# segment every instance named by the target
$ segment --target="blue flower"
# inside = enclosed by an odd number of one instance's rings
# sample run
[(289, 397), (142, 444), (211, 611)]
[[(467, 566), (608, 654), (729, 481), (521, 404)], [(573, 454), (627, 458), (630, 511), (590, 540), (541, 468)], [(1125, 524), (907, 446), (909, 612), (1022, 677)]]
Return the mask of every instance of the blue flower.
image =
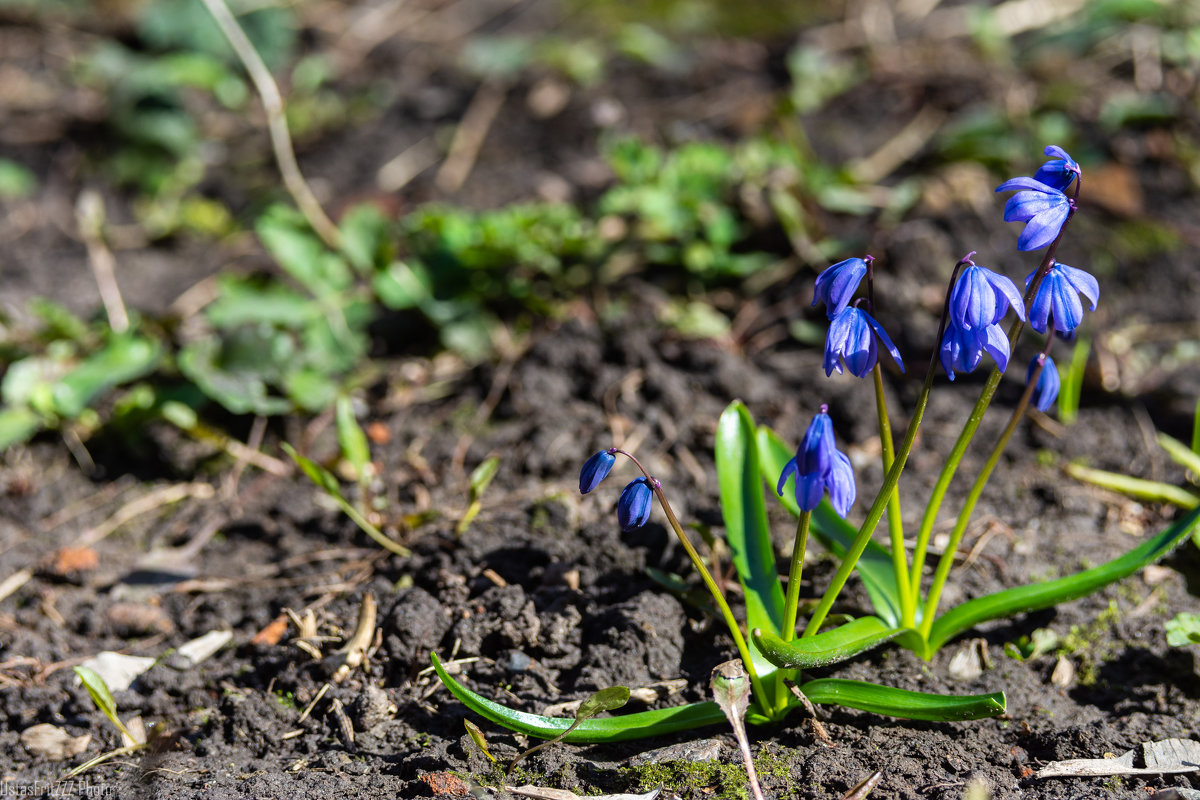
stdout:
[(617, 507), (618, 517), (622, 530), (627, 532), (644, 526), (650, 517), (652, 506), (653, 492), (649, 483), (645, 477), (639, 477), (627, 485), (621, 493)]
[(1004, 221), (1023, 221), (1027, 223), (1018, 240), (1018, 249), (1022, 251), (1037, 250), (1047, 246), (1057, 238), (1071, 211), (1072, 202), (1061, 190), (1030, 177), (1017, 177), (1005, 182), (997, 188), (997, 192), (1021, 189), (1007, 201), (1004, 212)]
[(824, 359), (824, 368), (828, 377), (835, 371), (842, 375), (842, 361), (851, 373), (860, 378), (865, 377), (875, 365), (878, 359), (877, 335), (899, 368), (903, 373), (904, 365), (899, 351), (878, 322), (868, 314), (855, 307), (846, 307), (832, 316), (827, 336)]
[(597, 452), (586, 461), (581, 471), (579, 481), (579, 489), (582, 494), (587, 494), (596, 488), (610, 473), (615, 461), (614, 451), (610, 449)]
[(823, 495), (828, 490), (831, 503), (838, 514), (844, 518), (855, 500), (856, 490), (853, 468), (847, 456), (836, 449), (831, 420), (827, 413), (827, 407), (823, 405), (809, 426), (795, 457), (788, 461), (777, 484), (777, 493), (782, 496), (786, 482), (794, 473), (797, 477), (795, 487), (795, 499), (803, 511), (812, 511), (818, 506)]
[(1064, 192), (1081, 172), (1079, 165), (1066, 151), (1057, 146), (1047, 146), (1044, 150), (1044, 154), (1053, 158), (1042, 165), (1034, 175), (1033, 179), (1046, 185)]
[(829, 318), (845, 309), (853, 297), (868, 269), (867, 262), (861, 258), (852, 258), (837, 263), (827, 268), (819, 274), (815, 284), (813, 306), (824, 300)]
[(1045, 361), (1033, 392), (1033, 400), (1037, 409), (1043, 413), (1047, 412), (1059, 394), (1060, 386), (1060, 376), (1051, 357), (1039, 354), (1039, 356), (1032, 360), (1027, 371), (1027, 385), (1040, 361)]
[(1023, 299), (1016, 286), (1009, 278), (982, 267), (972, 264), (962, 272), (951, 293), (950, 302), (950, 317), (952, 322), (963, 329), (978, 330), (997, 323), (1004, 317), (1010, 305), (1021, 320), (1025, 319)]
[(952, 382), (955, 378), (955, 371), (970, 373), (977, 368), (985, 352), (991, 355), (1002, 373), (1006, 369), (1010, 354), (1009, 340), (998, 324), (989, 325), (981, 329), (968, 329), (955, 324), (952, 319), (947, 326), (940, 347), (940, 358), (947, 375)]
[[(1090, 300), (1092, 312), (1096, 310), (1099, 294), (1099, 286), (1097, 280), (1087, 272), (1058, 262), (1054, 262), (1039, 287), (1029, 311), (1029, 323), (1034, 330), (1040, 333), (1046, 333), (1049, 316), (1053, 316), (1054, 329), (1062, 334), (1068, 334), (1082, 322), (1083, 307), (1078, 295), (1082, 294)], [(1027, 288), (1035, 275), (1036, 270), (1025, 279)]]

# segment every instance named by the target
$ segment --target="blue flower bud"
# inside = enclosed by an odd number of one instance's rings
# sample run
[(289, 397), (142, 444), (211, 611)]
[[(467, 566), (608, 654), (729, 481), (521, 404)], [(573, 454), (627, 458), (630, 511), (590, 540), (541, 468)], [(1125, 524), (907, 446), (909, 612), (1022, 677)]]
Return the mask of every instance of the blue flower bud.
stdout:
[(1060, 377), (1055, 364), (1050, 357), (1039, 354), (1039, 356), (1032, 360), (1027, 371), (1027, 385), (1040, 361), (1044, 360), (1044, 364), (1033, 392), (1033, 400), (1037, 409), (1043, 413), (1047, 412), (1059, 394), (1060, 386)]
[(868, 269), (867, 261), (861, 258), (852, 258), (837, 263), (827, 268), (819, 274), (815, 284), (813, 306), (822, 300), (826, 304), (828, 316), (832, 319), (834, 315), (844, 310), (852, 299)]
[(792, 475), (796, 475), (795, 496), (797, 503), (803, 511), (811, 511), (817, 508), (824, 494), (828, 489), (832, 505), (839, 515), (845, 517), (857, 496), (853, 468), (847, 456), (836, 449), (831, 420), (827, 413), (827, 406), (822, 405), (820, 411), (810, 424), (795, 457), (787, 462), (777, 484), (777, 493), (782, 496), (786, 482)]
[(587, 494), (596, 488), (610, 473), (615, 461), (615, 456), (611, 450), (604, 450), (596, 453), (585, 462), (580, 474), (579, 489), (582, 494)]
[[(1083, 307), (1077, 295), (1082, 294), (1090, 300), (1092, 312), (1096, 310), (1099, 294), (1099, 286), (1097, 280), (1087, 272), (1058, 262), (1054, 262), (1039, 287), (1029, 311), (1029, 323), (1034, 330), (1040, 333), (1046, 333), (1049, 319), (1052, 315), (1054, 329), (1063, 335), (1072, 331), (1082, 322)], [(1028, 276), (1026, 280), (1027, 289), (1037, 271)]]
[(1057, 146), (1047, 146), (1044, 150), (1045, 155), (1055, 157), (1042, 165), (1034, 175), (1034, 179), (1046, 185), (1064, 192), (1081, 172), (1080, 167), (1074, 159), (1061, 148)]
[(649, 519), (652, 506), (653, 492), (646, 477), (639, 477), (627, 485), (622, 492), (617, 505), (618, 518), (623, 531), (627, 532), (644, 526)]

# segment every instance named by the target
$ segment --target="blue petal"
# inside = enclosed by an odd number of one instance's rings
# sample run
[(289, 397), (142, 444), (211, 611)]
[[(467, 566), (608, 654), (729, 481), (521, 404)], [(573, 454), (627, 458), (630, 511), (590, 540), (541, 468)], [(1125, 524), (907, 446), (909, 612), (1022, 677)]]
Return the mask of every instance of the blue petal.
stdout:
[(607, 451), (600, 451), (591, 456), (585, 463), (581, 471), (579, 481), (579, 489), (582, 494), (587, 494), (593, 490), (609, 475), (615, 461), (615, 456)]
[[(1048, 411), (1059, 393), (1061, 380), (1056, 366), (1051, 358), (1047, 357), (1033, 392), (1033, 399), (1038, 410), (1044, 413)], [(1035, 358), (1029, 365), (1026, 378), (1027, 384), (1032, 377), (1039, 360)]]
[(1038, 250), (1048, 245), (1058, 237), (1064, 224), (1070, 213), (1070, 206), (1063, 195), (1063, 202), (1036, 214), (1026, 225), (1018, 241), (1018, 249), (1022, 251)]
[(1091, 303), (1091, 310), (1096, 311), (1099, 295), (1099, 284), (1095, 277), (1086, 271), (1056, 262), (1053, 269), (1061, 270), (1068, 282), (1080, 293), (1087, 297)]
[(840, 516), (845, 517), (856, 498), (856, 488), (854, 472), (851, 463), (846, 455), (839, 451), (836, 455), (834, 464), (825, 482), (829, 492), (831, 504)]
[[(1028, 321), (1032, 328), (1039, 333), (1045, 333), (1051, 309), (1051, 302), (1052, 292), (1048, 291), (1048, 285), (1051, 280), (1049, 272), (1039, 286), (1029, 311)], [(1027, 286), (1035, 274), (1036, 270), (1026, 279)]]
[(1001, 329), (999, 325), (993, 325), (986, 328), (979, 342), (981, 349), (990, 354), (1001, 372), (1006, 370), (1010, 354), (1010, 344), (1008, 338)]
[(825, 482), (821, 474), (816, 472), (800, 476), (797, 482), (795, 495), (797, 503), (802, 510), (807, 511), (815, 510), (824, 494)]
[[(994, 291), (1005, 298), (1020, 320), (1025, 321), (1024, 299), (1013, 281), (1007, 277), (988, 270), (988, 279)], [(991, 324), (998, 323), (1007, 311), (1003, 303), (997, 302), (998, 314), (991, 320)]]
[(807, 429), (796, 456), (797, 469), (803, 476), (814, 473), (824, 474), (831, 466), (836, 448), (831, 419), (827, 413), (821, 412), (816, 414)]
[(867, 264), (862, 258), (851, 258), (833, 265), (821, 272), (816, 281), (813, 302), (814, 307), (819, 301), (824, 301), (827, 307), (827, 313), (830, 318), (844, 309), (850, 302), (867, 272)]
[(1063, 273), (1053, 268), (1047, 276), (1048, 291), (1051, 296), (1051, 304), (1055, 330), (1065, 334), (1075, 329), (1082, 322), (1083, 308), (1076, 290)]
[[(874, 330), (893, 359), (902, 374), (905, 372), (904, 364), (900, 353), (898, 349), (878, 322), (868, 315), (863, 315)], [(873, 358), (872, 365), (875, 363)]]
[(1048, 194), (1058, 192), (1056, 189), (1030, 177), (1023, 176), (1010, 179), (996, 188), (995, 192), (1000, 192), (1024, 189)]
[(798, 472), (797, 462), (796, 458), (791, 458), (785, 465), (777, 484), (777, 495), (782, 496), (787, 481), (791, 475)]

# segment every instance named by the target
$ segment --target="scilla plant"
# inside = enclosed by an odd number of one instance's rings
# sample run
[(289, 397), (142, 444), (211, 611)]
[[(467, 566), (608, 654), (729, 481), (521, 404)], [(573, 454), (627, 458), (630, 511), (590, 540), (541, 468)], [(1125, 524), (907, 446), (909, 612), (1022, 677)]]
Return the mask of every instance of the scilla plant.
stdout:
[[(895, 445), (882, 380), (881, 349), (902, 372), (903, 357), (874, 316), (873, 258), (852, 258), (829, 267), (817, 279), (814, 305), (824, 302), (830, 320), (823, 368), (873, 380), (885, 477), (857, 528), (845, 520), (858, 496), (853, 466), (836, 445), (831, 417), (822, 405), (795, 452), (769, 428), (757, 426), (745, 406), (735, 401), (718, 423), (715, 457), (726, 535), (745, 598), (745, 625), (736, 616), (674, 514), (662, 486), (632, 455), (614, 447), (591, 456), (580, 474), (580, 492), (593, 491), (611, 472), (618, 456), (628, 457), (643, 474), (625, 486), (617, 505), (620, 524), (627, 530), (646, 524), (656, 500), (714, 600), (750, 677), (753, 704), (746, 720), (755, 723), (777, 721), (805, 702), (837, 704), (899, 717), (933, 720), (972, 719), (1004, 712), (1004, 693), (967, 696), (932, 695), (837, 678), (802, 679), (802, 670), (839, 663), (890, 640), (928, 660), (950, 639), (982, 622), (1047, 607), (1089, 594), (1159, 559), (1187, 537), (1200, 517), (1199, 508), (1120, 558), (1068, 577), (1017, 587), (967, 601), (940, 613), (940, 601), (973, 510), (1029, 404), (1048, 410), (1059, 387), (1051, 352), (1056, 339), (1069, 337), (1083, 320), (1082, 295), (1095, 310), (1100, 288), (1091, 274), (1056, 261), (1055, 252), (1076, 209), (1083, 176), (1077, 163), (1059, 147), (1047, 147), (1049, 160), (1033, 175), (1004, 182), (997, 191), (1016, 191), (1005, 206), (1005, 220), (1026, 222), (1017, 244), (1020, 251), (1046, 250), (1040, 263), (1028, 276), (1024, 293), (1008, 278), (974, 263), (973, 251), (954, 265), (930, 365), (903, 438)], [(915, 530), (906, 526), (896, 489), (919, 430), (940, 363), (950, 380), (983, 364), (987, 355), (993, 366), (935, 483)], [(951, 484), (1027, 325), (1043, 337), (1024, 377), (1025, 389), (964, 499), (948, 541), (929, 580), (924, 573), (933, 527)], [(605, 741), (644, 737), (723, 721), (721, 711), (710, 702), (587, 721), (576, 726), (566, 741)], [(453, 680), (434, 655), (434, 666), (445, 685), (473, 710), (506, 727), (543, 738), (557, 736), (574, 722), (514, 711), (484, 698)], [(810, 532), (840, 559), (839, 566), (803, 626), (799, 625), (799, 591)], [(764, 484), (771, 486), (798, 520), (791, 554), (786, 593), (780, 580), (767, 520)], [(832, 627), (830, 613), (852, 573), (858, 574), (875, 612)], [(873, 537), (886, 514), (888, 547)], [(916, 541), (911, 551), (905, 545), (906, 530)], [(865, 278), (865, 296), (856, 299)]]

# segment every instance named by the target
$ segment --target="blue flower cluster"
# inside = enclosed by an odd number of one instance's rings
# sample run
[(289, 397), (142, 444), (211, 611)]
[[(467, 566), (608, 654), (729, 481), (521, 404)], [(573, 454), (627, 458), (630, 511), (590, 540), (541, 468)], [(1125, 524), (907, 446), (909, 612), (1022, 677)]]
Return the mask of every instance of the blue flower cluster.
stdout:
[(869, 267), (870, 255), (866, 259), (852, 258), (830, 266), (819, 275), (816, 282), (813, 305), (821, 301), (825, 303), (830, 324), (826, 342), (823, 366), (828, 377), (834, 372), (843, 373), (843, 364), (855, 377), (864, 378), (875, 366), (878, 360), (878, 348), (876, 337), (882, 343), (900, 370), (904, 371), (903, 361), (898, 349), (878, 322), (870, 315), (850, 303)]
[[(630, 531), (644, 526), (649, 519), (652, 508), (654, 489), (658, 487), (658, 482), (642, 476), (628, 483), (621, 493), (617, 507), (619, 523), (624, 531)], [(585, 463), (580, 473), (579, 489), (582, 494), (586, 494), (598, 487), (600, 483), (608, 477), (614, 465), (616, 453), (621, 452), (616, 447), (594, 453)]]
[(940, 346), (941, 362), (949, 378), (954, 381), (956, 371), (970, 372), (977, 368), (985, 352), (991, 356), (1001, 371), (1006, 369), (1010, 353), (1009, 339), (999, 325), (1010, 306), (1021, 320), (1025, 319), (1024, 302), (1014, 283), (1006, 277), (968, 261), (968, 266), (961, 273), (950, 294), (948, 319)]

